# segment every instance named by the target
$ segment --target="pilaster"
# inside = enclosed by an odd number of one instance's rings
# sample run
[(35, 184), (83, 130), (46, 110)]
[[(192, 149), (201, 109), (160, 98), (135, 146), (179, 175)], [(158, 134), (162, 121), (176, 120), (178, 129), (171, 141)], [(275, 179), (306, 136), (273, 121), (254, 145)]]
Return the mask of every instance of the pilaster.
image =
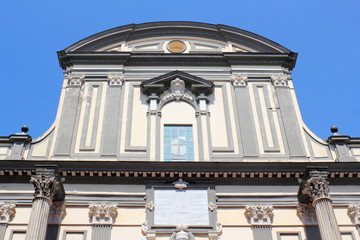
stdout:
[(117, 204), (101, 202), (102, 203), (94, 203), (90, 204), (89, 209), (89, 213), (90, 221), (93, 225), (92, 226), (92, 240), (110, 240), (111, 238), (111, 234), (112, 224), (114, 223), (118, 213), (117, 212)]
[(254, 206), (246, 206), (245, 211), (245, 216), (247, 217), (248, 221), (252, 226), (253, 236), (254, 236), (254, 240), (260, 240), (265, 239), (272, 240), (271, 226), (274, 214), (273, 213), (273, 207), (268, 205), (256, 205)]
[(5, 236), (5, 234), (7, 227), (8, 224), (13, 218), (15, 216), (16, 210), (15, 211), (16, 204), (12, 202), (8, 203), (0, 202), (0, 240), (3, 240)]

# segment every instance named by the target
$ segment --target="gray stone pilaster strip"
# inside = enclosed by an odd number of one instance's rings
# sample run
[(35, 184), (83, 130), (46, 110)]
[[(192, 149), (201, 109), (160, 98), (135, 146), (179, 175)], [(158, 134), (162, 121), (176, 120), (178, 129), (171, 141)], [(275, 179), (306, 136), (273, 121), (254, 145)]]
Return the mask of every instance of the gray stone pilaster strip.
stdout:
[(0, 223), (0, 240), (4, 240), (5, 234), (7, 228), (7, 224), (6, 223), (2, 223), (1, 225)]
[(44, 197), (38, 197), (34, 200), (32, 209), (29, 223), (26, 235), (26, 240), (45, 240), (46, 233), (47, 227), (47, 222), (49, 214), (50, 208), (52, 202), (51, 199)]
[(60, 225), (58, 224), (48, 224), (46, 234), (46, 238), (44, 239), (49, 240), (58, 240), (59, 230)]
[(306, 238), (306, 239), (313, 240), (321, 240), (321, 237), (319, 227), (316, 225), (308, 225), (304, 226), (304, 227)]
[(112, 226), (109, 224), (100, 224), (98, 225), (93, 225), (92, 228), (92, 240), (110, 240), (111, 238), (111, 232)]
[(252, 230), (254, 238), (254, 240), (272, 240), (271, 226), (270, 225), (266, 226), (262, 225), (257, 225), (259, 226), (252, 226)]

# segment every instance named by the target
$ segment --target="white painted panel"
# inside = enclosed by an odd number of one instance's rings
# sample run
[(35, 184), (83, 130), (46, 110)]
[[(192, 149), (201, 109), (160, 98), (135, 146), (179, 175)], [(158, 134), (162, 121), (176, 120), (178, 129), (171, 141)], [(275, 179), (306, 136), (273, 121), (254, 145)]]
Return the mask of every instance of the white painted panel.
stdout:
[(8, 147), (0, 147), (0, 155), (7, 155), (8, 152), (10, 148)]
[(84, 233), (82, 232), (66, 232), (66, 238), (64, 239), (69, 240), (83, 240), (84, 238)]
[(354, 155), (356, 156), (360, 156), (360, 148), (351, 148)]
[(212, 147), (228, 147), (228, 143), (227, 132), (226, 124), (229, 124), (230, 119), (225, 119), (224, 101), (223, 97), (222, 88), (215, 87), (214, 94), (213, 94), (208, 97), (210, 101), (208, 105), (209, 110), (210, 114), (210, 126)]
[(24, 240), (26, 235), (26, 234), (27, 233), (23, 232), (14, 231), (11, 240)]
[(133, 96), (133, 101), (132, 112), (131, 123), (127, 123), (128, 126), (131, 126), (131, 146), (141, 146), (146, 147), (147, 143), (147, 110), (148, 112), (147, 96), (143, 95), (140, 91), (140, 87), (134, 87)]
[[(48, 145), (49, 140), (48, 136), (46, 139), (45, 137), (45, 140), (36, 144), (32, 145), (33, 150), (32, 155), (32, 156), (37, 157), (45, 157)], [(0, 153), (1, 155), (1, 151)]]
[(292, 234), (280, 234), (281, 237), (279, 238), (282, 240), (299, 240), (299, 238), (298, 234), (294, 234), (296, 233)]
[(341, 234), (342, 240), (353, 240), (352, 235), (351, 233), (343, 233)]

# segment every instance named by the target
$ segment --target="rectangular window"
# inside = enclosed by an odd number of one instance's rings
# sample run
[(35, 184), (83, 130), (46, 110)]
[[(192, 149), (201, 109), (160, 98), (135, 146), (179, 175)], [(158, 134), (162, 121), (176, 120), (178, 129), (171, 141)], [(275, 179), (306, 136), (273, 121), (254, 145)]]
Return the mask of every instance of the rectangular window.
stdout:
[(188, 125), (164, 125), (164, 161), (193, 161), (194, 159), (193, 134), (192, 131), (192, 126)]

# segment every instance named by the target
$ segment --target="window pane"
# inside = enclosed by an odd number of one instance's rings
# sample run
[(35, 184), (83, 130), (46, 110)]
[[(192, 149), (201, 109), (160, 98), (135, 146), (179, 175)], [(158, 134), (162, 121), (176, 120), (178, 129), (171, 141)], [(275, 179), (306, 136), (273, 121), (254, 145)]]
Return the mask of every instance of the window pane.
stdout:
[(192, 126), (167, 125), (168, 126), (164, 126), (164, 161), (170, 161), (174, 160), (179, 161), (194, 161), (193, 148)]

